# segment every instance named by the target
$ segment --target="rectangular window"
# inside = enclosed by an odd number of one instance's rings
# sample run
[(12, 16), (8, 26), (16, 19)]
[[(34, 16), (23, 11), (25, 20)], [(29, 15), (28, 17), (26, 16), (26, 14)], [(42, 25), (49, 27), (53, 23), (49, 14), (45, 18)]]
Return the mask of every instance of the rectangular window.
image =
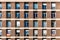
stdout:
[(38, 21), (37, 20), (33, 20), (33, 27), (38, 27)]
[(2, 18), (2, 12), (0, 10), (0, 18)]
[(51, 3), (51, 8), (54, 9), (56, 8), (56, 3)]
[(51, 40), (56, 40), (56, 38), (51, 38)]
[(25, 29), (27, 30), (24, 30), (24, 36), (29, 36), (29, 30)]
[(12, 40), (10, 38), (6, 38), (6, 40)]
[(0, 27), (2, 27), (2, 21), (0, 19)]
[(15, 40), (20, 40), (20, 38), (15, 38)]
[(24, 4), (24, 9), (29, 9), (29, 4), (30, 3), (26, 2)]
[(37, 18), (38, 16), (37, 17), (37, 12), (35, 12), (37, 11), (33, 12), (33, 18)]
[(0, 1), (0, 9), (2, 9), (2, 3)]
[(56, 21), (55, 20), (51, 20), (51, 27), (56, 27)]
[(56, 35), (56, 30), (54, 29), (52, 29), (51, 32), (52, 35)]
[(8, 2), (6, 4), (6, 9), (11, 9), (11, 4), (12, 3)]
[(47, 23), (46, 20), (42, 20), (42, 27), (47, 27)]
[(33, 34), (34, 36), (38, 36), (38, 30), (34, 29), (36, 30), (33, 30)]
[(0, 36), (2, 36), (2, 30), (0, 30)]
[(6, 12), (6, 18), (11, 18), (11, 14), (8, 10), (8, 12)]
[(21, 12), (17, 11), (15, 13), (15, 18), (20, 18), (20, 13)]
[(6, 22), (6, 27), (11, 27), (11, 22), (12, 21), (8, 20)]
[(17, 2), (15, 4), (15, 9), (20, 9), (20, 4), (21, 3)]
[(42, 40), (48, 40), (46, 38), (42, 38)]
[(11, 31), (12, 30), (8, 29), (6, 31), (7, 36), (10, 36), (11, 35)]
[(55, 11), (52, 11), (51, 14), (51, 18), (55, 18), (56, 16), (56, 15)]
[(46, 3), (42, 3), (42, 9), (46, 9), (47, 8), (47, 4)]
[(20, 22), (21, 21), (17, 20), (14, 22), (16, 23), (16, 27), (20, 27)]
[(15, 30), (16, 36), (20, 36), (20, 31), (21, 30), (17, 29)]
[(26, 10), (24, 13), (24, 18), (28, 18), (28, 12)]
[(47, 14), (46, 11), (43, 11), (42, 14), (42, 18), (46, 18), (47, 15), (45, 14)]
[(24, 40), (30, 40), (28, 38), (24, 38)]
[(35, 2), (33, 4), (33, 9), (38, 9), (38, 4), (39, 3)]
[(42, 31), (42, 36), (46, 36), (47, 35), (47, 31), (48, 30), (44, 29)]
[(33, 40), (39, 40), (37, 38), (33, 38)]
[(28, 20), (24, 20), (24, 27), (29, 27), (29, 21)]

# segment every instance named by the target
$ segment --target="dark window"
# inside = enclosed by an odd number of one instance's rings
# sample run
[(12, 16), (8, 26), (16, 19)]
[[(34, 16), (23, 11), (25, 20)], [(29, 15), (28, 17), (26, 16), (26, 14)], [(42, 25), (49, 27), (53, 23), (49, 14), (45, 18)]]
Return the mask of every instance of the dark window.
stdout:
[(46, 9), (47, 4), (46, 3), (42, 3), (42, 9)]
[(24, 13), (24, 18), (28, 18), (28, 12), (26, 10)]
[(33, 18), (37, 18), (37, 12), (33, 12)]
[(42, 18), (46, 18), (46, 12), (44, 10), (42, 13)]
[(55, 18), (55, 11), (52, 11), (51, 14), (51, 18)]

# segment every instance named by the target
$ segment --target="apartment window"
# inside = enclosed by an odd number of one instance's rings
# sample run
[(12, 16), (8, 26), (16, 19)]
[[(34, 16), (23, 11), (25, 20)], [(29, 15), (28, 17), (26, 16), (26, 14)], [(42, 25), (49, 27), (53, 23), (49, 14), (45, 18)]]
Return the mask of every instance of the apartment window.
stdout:
[(0, 12), (0, 18), (2, 18), (2, 12)]
[(24, 36), (29, 36), (29, 30), (27, 29), (25, 30), (24, 31)]
[(15, 30), (16, 36), (20, 36), (20, 31), (21, 30), (17, 29)]
[(28, 12), (26, 10), (24, 13), (24, 18), (28, 18)]
[(12, 30), (8, 29), (6, 31), (7, 36), (10, 36), (11, 35), (11, 31)]
[(37, 12), (35, 12), (37, 11), (33, 12), (33, 18), (37, 18), (38, 16), (37, 17)]
[(8, 2), (6, 4), (6, 9), (11, 9), (11, 4), (12, 3)]
[(33, 34), (34, 36), (38, 36), (38, 30), (36, 28), (34, 31), (33, 29)]
[(18, 11), (15, 12), (15, 17), (18, 18), (20, 18), (20, 12)]
[(42, 30), (42, 35), (45, 36), (47, 35), (47, 30), (45, 29)]
[(30, 3), (26, 2), (24, 4), (24, 9), (29, 9), (29, 4)]
[(56, 27), (56, 22), (57, 21), (53, 20), (51, 22), (51, 27)]
[(8, 20), (6, 22), (6, 27), (11, 27), (11, 22), (12, 21)]
[(46, 3), (42, 3), (42, 9), (46, 9), (47, 8), (47, 4)]
[(11, 13), (10, 12), (6, 12), (6, 18), (11, 18)]
[(42, 40), (48, 40), (46, 38), (42, 38)]
[(39, 3), (35, 2), (33, 4), (33, 9), (38, 9), (38, 4)]
[(0, 3), (0, 9), (2, 9), (2, 3)]
[(17, 20), (15, 21), (16, 27), (20, 27), (20, 22), (21, 21)]
[(6, 38), (6, 40), (12, 40), (10, 38)]
[(20, 4), (21, 3), (17, 2), (15, 4), (15, 9), (20, 9)]
[(37, 38), (33, 38), (33, 40), (39, 40)]
[(51, 40), (56, 40), (56, 38), (51, 38)]
[(24, 38), (24, 40), (30, 40), (28, 38)]
[(47, 23), (46, 20), (42, 20), (42, 27), (47, 27)]
[(51, 18), (55, 18), (56, 16), (54, 15), (56, 15), (55, 11), (52, 11), (51, 14)]
[(29, 21), (28, 20), (24, 20), (24, 27), (29, 27)]
[(0, 27), (2, 27), (2, 21), (0, 19)]
[(56, 3), (51, 3), (51, 8), (54, 9), (56, 8)]
[(2, 30), (0, 30), (0, 36), (2, 36)]
[(46, 11), (43, 11), (42, 14), (42, 18), (46, 18), (47, 15), (45, 14), (47, 14)]
[(15, 38), (15, 40), (20, 40), (20, 38)]
[(33, 20), (33, 27), (38, 27), (38, 21), (37, 20)]
[(56, 34), (56, 30), (54, 29), (52, 29), (51, 32), (52, 35), (55, 35)]

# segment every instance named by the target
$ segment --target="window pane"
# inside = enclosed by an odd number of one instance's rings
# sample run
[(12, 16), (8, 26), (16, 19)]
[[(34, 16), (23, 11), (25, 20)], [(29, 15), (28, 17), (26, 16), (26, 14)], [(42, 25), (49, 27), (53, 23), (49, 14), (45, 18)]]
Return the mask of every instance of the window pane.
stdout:
[(33, 9), (38, 9), (38, 4), (39, 3), (35, 2), (33, 4)]
[(46, 11), (42, 12), (42, 18), (46, 18), (46, 12), (44, 12)]
[(55, 35), (56, 34), (56, 30), (54, 29), (52, 29), (51, 32), (52, 35)]
[(41, 39), (44, 40), (48, 40), (45, 38)]
[(24, 12), (24, 18), (28, 18), (28, 12)]
[(36, 20), (33, 21), (33, 26), (36, 27), (38, 27), (38, 21)]
[(11, 13), (10, 12), (6, 12), (6, 16), (7, 18), (11, 18)]
[(0, 12), (0, 18), (2, 18), (2, 12)]
[(2, 9), (2, 3), (0, 3), (0, 9)]
[(42, 9), (46, 9), (47, 7), (46, 8), (47, 4), (46, 3), (42, 3)]
[(24, 4), (24, 9), (28, 9), (29, 8), (29, 4), (30, 3), (26, 2)]
[(24, 30), (24, 36), (28, 36), (29, 34), (29, 30)]
[(11, 9), (11, 5), (10, 2), (7, 2), (6, 5), (6, 9)]
[(51, 8), (54, 9), (56, 8), (56, 4), (55, 3), (51, 3)]
[(55, 11), (52, 11), (51, 14), (51, 18), (55, 18), (55, 13), (56, 15)]
[(2, 27), (2, 21), (0, 19), (0, 27)]
[(16, 27), (20, 27), (20, 21), (16, 21)]
[(20, 3), (18, 1), (16, 4), (15, 2), (15, 7), (16, 9), (20, 9)]
[(0, 36), (2, 36), (2, 30), (0, 30)]
[(38, 36), (38, 30), (34, 30), (34, 31), (33, 35), (36, 36)]
[(33, 12), (33, 18), (37, 18), (37, 12)]

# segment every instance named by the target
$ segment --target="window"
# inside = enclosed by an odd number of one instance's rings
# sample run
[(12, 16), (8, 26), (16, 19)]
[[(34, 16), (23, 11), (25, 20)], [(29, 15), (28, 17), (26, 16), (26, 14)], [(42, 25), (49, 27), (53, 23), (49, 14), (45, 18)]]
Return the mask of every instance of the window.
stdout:
[(38, 21), (37, 20), (33, 20), (33, 27), (38, 27)]
[(7, 2), (6, 5), (6, 9), (11, 9), (11, 5), (10, 2)]
[(15, 38), (15, 40), (20, 40), (20, 38)]
[(8, 29), (6, 31), (7, 36), (10, 36), (11, 35), (11, 31), (12, 30)]
[(11, 18), (11, 13), (10, 12), (6, 12), (6, 18)]
[(56, 40), (56, 38), (51, 38), (51, 40)]
[(47, 23), (46, 20), (42, 20), (42, 27), (47, 27)]
[(52, 35), (55, 35), (56, 34), (56, 30), (54, 29), (52, 29), (51, 32)]
[(24, 40), (30, 40), (28, 38), (24, 38)]
[(44, 40), (48, 40), (45, 38), (41, 39)]
[(20, 31), (21, 30), (17, 29), (15, 30), (16, 36), (20, 36)]
[(28, 20), (24, 20), (24, 27), (29, 27), (29, 21)]
[(16, 22), (16, 27), (20, 27), (20, 22), (21, 21), (17, 20), (16, 20), (15, 24)]
[(18, 11), (15, 12), (15, 17), (18, 18), (20, 18), (20, 12)]
[(2, 18), (2, 12), (0, 12), (0, 18)]
[(39, 40), (37, 38), (33, 38), (33, 40)]
[(36, 30), (33, 30), (33, 34), (34, 36), (38, 36), (38, 30), (34, 29)]
[(0, 30), (0, 36), (2, 36), (2, 30)]
[(2, 40), (1, 37), (0, 40)]
[(57, 21), (53, 20), (51, 22), (51, 27), (56, 27), (56, 22)]
[(20, 9), (20, 4), (21, 3), (17, 2), (15, 4), (15, 9)]
[(51, 18), (55, 18), (56, 17), (55, 14), (56, 14), (55, 11), (52, 11), (51, 14)]
[(28, 18), (28, 12), (26, 10), (24, 13), (24, 18)]
[(46, 11), (43, 11), (42, 14), (42, 18), (46, 18), (46, 13), (47, 15)]
[(26, 2), (24, 4), (24, 9), (29, 9), (29, 4), (30, 3)]
[(25, 29), (27, 30), (24, 30), (24, 36), (29, 36), (29, 30)]
[(0, 19), (0, 27), (2, 27), (2, 21)]
[(2, 9), (2, 3), (0, 3), (0, 9)]
[(33, 9), (38, 9), (38, 4), (39, 3), (35, 2), (33, 4)]
[(6, 27), (11, 27), (11, 22), (12, 21), (8, 20), (6, 22)]
[(51, 8), (54, 9), (56, 8), (56, 4), (55, 3), (51, 3)]
[(37, 18), (38, 16), (37, 17), (37, 12), (35, 12), (37, 11), (33, 12), (33, 18)]
[(44, 29), (42, 31), (42, 36), (46, 36), (47, 35), (47, 31), (48, 30)]
[(42, 9), (46, 9), (47, 8), (47, 4), (46, 3), (42, 3)]
[(12, 40), (10, 38), (6, 38), (6, 40)]

